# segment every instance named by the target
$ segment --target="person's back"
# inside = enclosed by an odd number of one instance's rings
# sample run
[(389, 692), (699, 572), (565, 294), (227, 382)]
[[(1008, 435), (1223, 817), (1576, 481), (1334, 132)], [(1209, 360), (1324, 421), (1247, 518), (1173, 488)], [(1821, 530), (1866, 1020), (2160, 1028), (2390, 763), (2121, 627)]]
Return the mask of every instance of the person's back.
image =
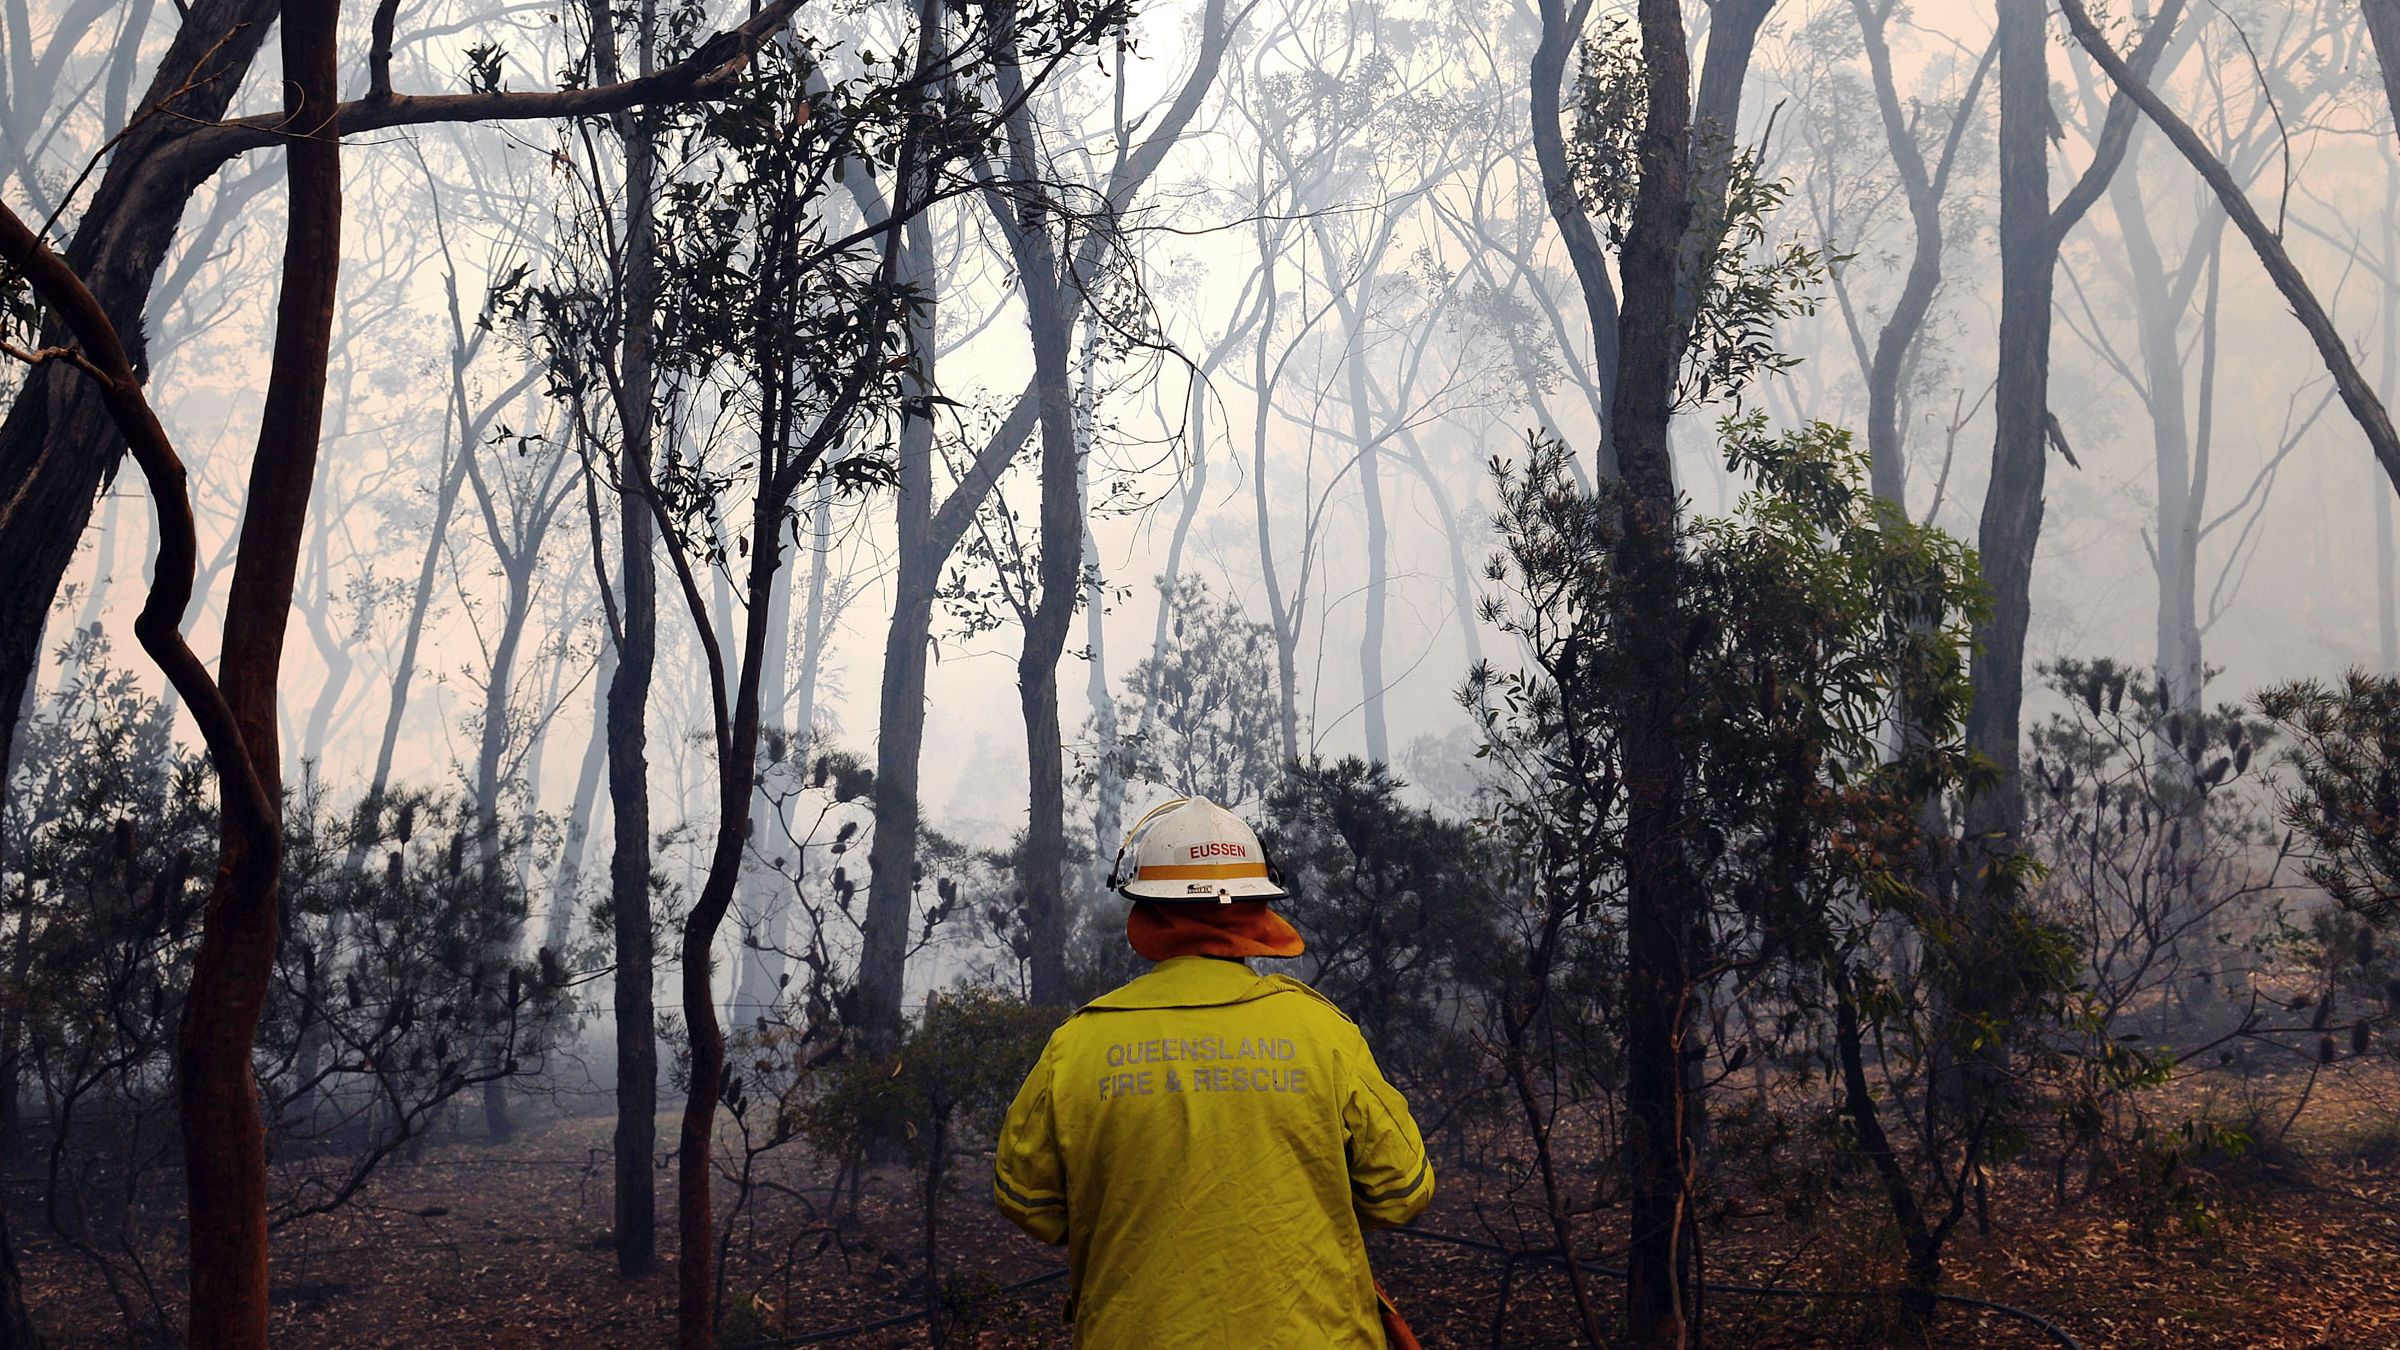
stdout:
[[(1243, 825), (1209, 803), (1184, 806), (1233, 842), (1176, 843), (1172, 856), (1236, 861), (1147, 865), (1123, 889), (1137, 901), (1128, 938), (1157, 968), (1081, 1009), (1056, 1031), (1010, 1109), (995, 1159), (994, 1196), (1003, 1213), (1040, 1240), (1069, 1245), (1077, 1345), (1087, 1347), (1382, 1346), (1385, 1340), (1361, 1227), (1406, 1224), (1426, 1207), (1434, 1182), (1422, 1141), (1401, 1095), (1383, 1079), (1357, 1027), (1299, 980), (1254, 974), (1238, 957), (1297, 954), (1300, 938), (1263, 903), (1269, 869), (1234, 852), (1258, 847)], [(1143, 891), (1203, 873), (1211, 903), (1156, 902)]]
[(1381, 1346), (1384, 1342), (1360, 1224), (1403, 1224), (1423, 1209), (1433, 1187), (1429, 1163), (1404, 1101), (1381, 1077), (1356, 1026), (1305, 985), (1285, 977), (1259, 977), (1235, 961), (1180, 957), (1088, 1005), (1057, 1031), (1021, 1093), (996, 1161), (995, 1194), (1003, 1210), (1038, 1237), (1069, 1244), (1078, 1344), (1088, 1346)]

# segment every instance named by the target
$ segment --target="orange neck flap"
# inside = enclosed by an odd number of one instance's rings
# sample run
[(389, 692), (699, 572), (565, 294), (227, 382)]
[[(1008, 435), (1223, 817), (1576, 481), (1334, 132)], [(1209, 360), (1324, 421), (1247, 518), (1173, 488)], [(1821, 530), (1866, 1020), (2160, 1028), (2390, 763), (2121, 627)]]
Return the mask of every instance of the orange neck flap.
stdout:
[(1135, 903), (1127, 919), (1127, 937), (1134, 950), (1149, 961), (1159, 962), (1182, 956), (1208, 956), (1237, 958), (1298, 956), (1305, 948), (1304, 940), (1288, 921), (1273, 912), (1262, 899), (1224, 903)]

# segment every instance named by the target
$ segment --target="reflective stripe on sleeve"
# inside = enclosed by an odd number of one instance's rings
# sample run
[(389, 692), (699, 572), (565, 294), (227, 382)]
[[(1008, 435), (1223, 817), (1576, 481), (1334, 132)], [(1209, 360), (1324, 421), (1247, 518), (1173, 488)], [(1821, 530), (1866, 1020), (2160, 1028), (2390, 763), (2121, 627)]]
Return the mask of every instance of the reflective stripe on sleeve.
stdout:
[(1413, 1194), (1425, 1180), (1430, 1164), (1429, 1158), (1421, 1158), (1419, 1169), (1408, 1182), (1398, 1187), (1379, 1192), (1367, 1192), (1359, 1189), (1354, 1185), (1359, 1200), (1368, 1204), (1378, 1204)]
[(994, 1177), (994, 1186), (999, 1195), (1023, 1209), (1065, 1208), (1065, 1199), (1056, 1197), (1041, 1199), (1030, 1198), (1009, 1185), (1005, 1180), (995, 1172)]

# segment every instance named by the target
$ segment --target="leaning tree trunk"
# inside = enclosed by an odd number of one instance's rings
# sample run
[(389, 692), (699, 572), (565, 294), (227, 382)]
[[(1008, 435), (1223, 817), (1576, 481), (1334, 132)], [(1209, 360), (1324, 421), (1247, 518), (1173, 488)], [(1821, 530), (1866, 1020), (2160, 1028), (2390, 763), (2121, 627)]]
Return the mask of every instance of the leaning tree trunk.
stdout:
[(1594, 387), (1603, 440), (1598, 455), (1600, 476), (1613, 478), (1619, 472), (1611, 440), (1618, 365), (1618, 301), (1599, 236), (1585, 209), (1568, 154), (1561, 108), (1568, 63), (1580, 49), (1592, 0), (1538, 0), (1540, 37), (1530, 68), (1531, 134), (1545, 204), (1566, 249), (1584, 299), (1590, 325)]
[(2281, 233), (2262, 219), (2230, 169), (2187, 122), (2177, 115), (2154, 90), (2138, 51), (2130, 62), (2117, 52), (2093, 22), (2083, 0), (2061, 0), (2061, 8), (2077, 40), (2107, 73), (2123, 99), (2129, 99), (2164, 134), (2208, 186), (2244, 237), (2313, 342), (2340, 396), (2396, 489), (2400, 489), (2400, 433), (2382, 400), (2358, 366), (2342, 334), (2284, 245)]
[[(2380, 671), (2400, 672), (2400, 595), (2400, 551), (2395, 548), (2393, 494), (2381, 491), (2378, 483), (2373, 491), (2377, 568), (2376, 606)], [(2400, 389), (2400, 178), (2395, 178), (2387, 188), (2385, 237), (2387, 277), (2382, 294), (2383, 346), (2380, 387), (2388, 391)], [(2395, 15), (2400, 17), (2400, 5), (2395, 5)]]
[[(66, 264), (84, 278), (138, 373), (147, 371), (143, 316), (152, 286), (172, 242), (184, 208), (216, 166), (196, 171), (186, 158), (165, 153), (193, 127), (222, 118), (278, 14), (277, 0), (195, 0), (164, 55), (143, 102), (162, 112), (129, 129), (113, 151), (64, 252)], [(114, 472), (125, 447), (107, 406), (78, 371), (51, 361), (31, 369), (0, 426), (0, 574), (11, 579), (0, 591), (0, 744), (12, 742), (23, 694), (39, 664), (43, 623), (103, 484)]]

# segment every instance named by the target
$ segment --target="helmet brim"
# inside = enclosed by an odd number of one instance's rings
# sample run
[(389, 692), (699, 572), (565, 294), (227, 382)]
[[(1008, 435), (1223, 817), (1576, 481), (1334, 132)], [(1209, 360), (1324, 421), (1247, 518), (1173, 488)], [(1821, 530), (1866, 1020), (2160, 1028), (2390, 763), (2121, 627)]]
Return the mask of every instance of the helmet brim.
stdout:
[(1119, 893), (1129, 899), (1163, 903), (1215, 903), (1224, 900), (1278, 900), (1290, 898), (1287, 890), (1266, 876), (1212, 880), (1132, 880), (1119, 887)]

